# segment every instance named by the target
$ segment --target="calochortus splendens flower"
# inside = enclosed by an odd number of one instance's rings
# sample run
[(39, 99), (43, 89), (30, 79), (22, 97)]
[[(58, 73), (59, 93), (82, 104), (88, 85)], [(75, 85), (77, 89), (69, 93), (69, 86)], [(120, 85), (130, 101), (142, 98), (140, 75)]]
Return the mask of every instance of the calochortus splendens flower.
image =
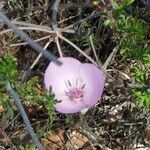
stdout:
[(51, 89), (53, 94), (54, 94), (57, 101), (58, 101), (55, 106), (58, 112), (67, 114), (68, 113), (75, 113), (89, 108), (93, 106), (97, 103), (101, 96), (103, 91), (105, 78), (104, 77), (103, 72), (99, 69), (98, 69), (96, 65), (89, 63), (82, 63), (76, 59), (69, 57), (64, 57), (57, 59), (62, 62), (62, 65), (58, 65), (52, 62), (51, 62), (46, 70), (44, 77), (44, 82), (47, 90)]

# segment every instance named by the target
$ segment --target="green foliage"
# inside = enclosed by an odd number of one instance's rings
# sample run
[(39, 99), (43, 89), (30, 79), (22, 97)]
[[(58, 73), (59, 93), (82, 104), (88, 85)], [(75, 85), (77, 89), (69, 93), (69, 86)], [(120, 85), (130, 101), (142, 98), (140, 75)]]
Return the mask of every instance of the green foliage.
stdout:
[(126, 15), (121, 15), (117, 18), (116, 27), (116, 31), (119, 32), (129, 34), (136, 37), (133, 37), (137, 40), (143, 40), (144, 36), (145, 38), (145, 33), (147, 32), (147, 28), (145, 28), (145, 27), (141, 21), (134, 18), (130, 16)]
[(4, 85), (7, 81), (12, 82), (10, 83), (15, 83), (19, 78), (19, 74), (17, 70), (16, 71), (16, 66), (17, 64), (15, 59), (11, 54), (7, 54), (4, 58), (0, 58), (0, 86)]
[[(144, 107), (145, 109), (150, 110), (150, 91), (146, 89), (135, 89), (137, 90), (133, 90), (134, 95), (137, 97), (137, 103), (139, 107)], [(134, 71), (134, 75), (137, 83), (149, 86), (150, 84), (150, 73), (149, 71), (150, 67), (146, 67), (145, 69), (139, 67), (135, 67)]]
[(81, 45), (85, 48), (87, 48), (91, 47), (90, 36), (92, 36), (93, 44), (94, 42), (95, 47), (101, 47), (100, 42), (101, 44), (102, 39), (98, 37), (100, 36), (99, 35), (93, 34), (92, 27), (92, 23), (89, 21), (86, 22), (85, 20), (85, 22), (81, 24), (78, 30), (78, 33), (74, 35), (76, 36), (72, 38), (74, 39), (72, 39), (74, 43), (75, 42), (77, 45)]
[[(28, 82), (24, 84), (20, 84), (16, 85), (16, 89), (17, 89), (19, 95), (24, 98), (24, 101), (29, 101), (27, 102), (35, 103), (35, 104), (40, 102), (41, 100), (41, 91), (39, 91), (39, 87), (38, 89), (36, 84), (38, 83), (38, 77), (33, 77), (28, 81), (26, 81)], [(21, 89), (20, 87), (21, 85)]]
[(137, 103), (139, 107), (143, 107), (148, 110), (150, 110), (150, 92), (142, 90), (134, 90), (134, 94), (137, 98)]
[(47, 112), (48, 118), (47, 124), (46, 127), (47, 125), (47, 130), (50, 130), (51, 129), (53, 125), (53, 121), (54, 121), (56, 117), (55, 114), (55, 107), (54, 107), (56, 99), (55, 101), (54, 96), (54, 95), (50, 93), (52, 92), (46, 92), (38, 88), (36, 84), (38, 84), (39, 79), (37, 78), (39, 77), (33, 77), (25, 84), (21, 84), (21, 88), (20, 89), (20, 85), (16, 86), (16, 88), (20, 96), (23, 97), (24, 103), (27, 103), (25, 102), (35, 105), (43, 106)]
[[(125, 0), (121, 2), (123, 3), (118, 3), (114, 0), (111, 0), (112, 10), (111, 15), (106, 14), (104, 18), (106, 17), (108, 19), (105, 19), (104, 24), (105, 26), (109, 26), (114, 32), (113, 39), (119, 46), (120, 44), (120, 53), (126, 57), (140, 61), (144, 69), (143, 69), (139, 66), (135, 67), (134, 72), (134, 76), (137, 83), (143, 85), (150, 85), (150, 74), (148, 71), (150, 68), (150, 46), (145, 42), (146, 40), (150, 35), (149, 36), (150, 27), (145, 23), (142, 20), (138, 19), (135, 15), (134, 17), (127, 13), (126, 10), (134, 1), (135, 0)], [(133, 90), (133, 94), (136, 96), (138, 105), (147, 109), (150, 109), (150, 95), (148, 91), (139, 89), (135, 89), (137, 90)], [(136, 10), (138, 9), (137, 7)]]
[(5, 110), (5, 114), (4, 114), (7, 119), (13, 119), (14, 115), (14, 108), (11, 101), (10, 101), (8, 96), (4, 93), (0, 92), (0, 105), (2, 105)]
[(51, 130), (52, 126), (53, 128), (53, 123), (56, 117), (55, 109), (54, 106), (56, 101), (54, 97), (54, 95), (49, 92), (48, 91), (45, 95), (45, 97), (43, 97), (42, 101), (44, 105), (45, 109), (46, 108), (48, 116), (49, 116), (47, 124), (47, 131)]
[(114, 38), (121, 40), (120, 41), (121, 49), (121, 53), (125, 55), (130, 58), (135, 58), (141, 60), (142, 60), (144, 55), (146, 54), (146, 55), (150, 53), (150, 48), (142, 43), (144, 40), (146, 33), (148, 33), (148, 27), (141, 22), (141, 21), (134, 18), (130, 16), (124, 15), (119, 17), (116, 23), (116, 31), (121, 35)]
[(10, 101), (8, 96), (5, 92), (5, 86), (8, 82), (12, 82), (10, 83), (15, 84), (19, 78), (19, 74), (17, 70), (16, 69), (16, 65), (17, 65), (16, 61), (12, 55), (11, 54), (7, 54), (4, 58), (0, 58), (0, 106), (1, 104), (4, 108), (5, 110), (5, 114), (9, 120), (9, 117), (11, 120), (14, 116), (14, 108), (11, 101)]
[(123, 1), (119, 3), (115, 0), (110, 0), (112, 6), (114, 10), (120, 12), (124, 11), (125, 8), (130, 5), (135, 1), (133, 0), (123, 0)]
[(14, 108), (16, 108), (12, 102), (10, 98), (7, 94), (5, 90), (5, 87), (8, 82), (10, 82), (16, 90), (19, 95), (23, 101), (24, 104), (36, 105), (37, 107), (42, 105), (48, 115), (48, 125), (47, 125), (49, 129), (52, 127), (53, 122), (55, 119), (55, 112), (54, 103), (55, 105), (54, 95), (52, 95), (49, 91), (48, 93), (41, 89), (39, 85), (38, 87), (39, 79), (38, 77), (32, 77), (27, 83), (23, 84), (19, 83), (19, 79), (21, 78), (19, 73), (17, 70), (17, 64), (16, 60), (11, 54), (7, 54), (5, 57), (1, 58), (0, 59), (0, 105), (2, 105), (5, 111), (4, 113), (11, 119), (14, 117), (15, 111), (14, 113)]
[(142, 59), (144, 63), (146, 66), (150, 65), (150, 47), (147, 46), (144, 50), (145, 51), (149, 51), (142, 55), (142, 57), (144, 59)]
[(105, 19), (104, 24), (107, 26), (111, 27), (114, 32), (113, 40), (120, 45), (121, 49), (121, 53), (129, 58), (132, 58), (137, 59), (143, 61), (145, 56), (150, 55), (150, 47), (146, 44), (143, 43), (143, 42), (148, 35), (149, 33), (150, 27), (141, 20), (134, 17), (127, 13), (125, 10), (129, 5), (133, 3), (133, 0), (126, 0), (119, 4), (115, 2), (117, 1), (112, 0), (111, 2), (113, 7), (112, 13), (112, 17), (104, 16), (108, 19)]
[(20, 146), (19, 150), (36, 150), (38, 149), (34, 146), (31, 146), (27, 145), (25, 146)]
[(78, 30), (78, 32), (74, 38), (73, 39), (74, 42), (79, 43), (83, 46), (86, 47), (88, 47), (90, 45), (90, 41), (89, 36), (91, 35), (91, 31), (90, 31), (92, 26), (90, 22), (85, 22), (81, 24)]
[(134, 75), (136, 79), (137, 82), (143, 84), (149, 84), (150, 80), (149, 82), (150, 79), (148, 67), (144, 69), (144, 68), (137, 66), (139, 67), (135, 67), (134, 70)]

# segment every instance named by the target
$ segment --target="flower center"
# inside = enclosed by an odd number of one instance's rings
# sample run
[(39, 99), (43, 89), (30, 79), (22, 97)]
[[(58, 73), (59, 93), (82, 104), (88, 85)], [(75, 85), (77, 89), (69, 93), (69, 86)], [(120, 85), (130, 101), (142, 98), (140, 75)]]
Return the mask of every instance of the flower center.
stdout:
[(70, 89), (67, 94), (67, 96), (68, 96), (70, 100), (74, 101), (75, 100), (80, 100), (81, 101), (83, 97), (83, 90), (75, 87), (75, 88)]
[(66, 95), (69, 99), (71, 101), (77, 102), (78, 101), (82, 102), (82, 101), (84, 97), (84, 89), (85, 85), (82, 83), (78, 81), (80, 80), (77, 79), (75, 84), (72, 84), (68, 79), (68, 89), (65, 93)]

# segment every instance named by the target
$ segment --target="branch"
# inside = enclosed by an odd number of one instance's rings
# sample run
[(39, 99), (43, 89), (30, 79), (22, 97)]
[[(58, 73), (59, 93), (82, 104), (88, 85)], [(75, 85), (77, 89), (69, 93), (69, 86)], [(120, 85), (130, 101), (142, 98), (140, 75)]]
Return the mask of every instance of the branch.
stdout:
[(38, 139), (32, 127), (31, 128), (31, 124), (24, 109), (18, 94), (17, 94), (11, 86), (9, 82), (6, 87), (6, 90), (14, 100), (15, 101), (17, 106), (20, 111), (22, 117), (24, 121), (24, 123), (25, 123), (30, 135), (32, 138), (34, 142), (38, 148), (40, 150), (44, 150), (44, 147), (43, 146)]
[(58, 38), (60, 34), (61, 36), (60, 30), (57, 26), (57, 17), (59, 4), (61, 0), (55, 0), (54, 4), (53, 4), (52, 19), (52, 27), (55, 32), (56, 32), (56, 36), (55, 39), (58, 50), (60, 57), (63, 57), (63, 54), (60, 46), (59, 39)]
[[(27, 34), (20, 30), (10, 21), (9, 20), (1, 11), (0, 13), (0, 20), (1, 20), (9, 27), (23, 40), (29, 43), (30, 46), (39, 53), (43, 51), (43, 48), (38, 44), (34, 42), (33, 42), (32, 38), (30, 38)], [(56, 57), (46, 50), (46, 51), (43, 52), (43, 55), (50, 60), (54, 61), (56, 64), (60, 65), (61, 63), (62, 62), (58, 61)]]
[(53, 5), (52, 18), (52, 27), (54, 31), (58, 34), (59, 34), (59, 29), (57, 27), (57, 17), (59, 4), (61, 0), (55, 0), (54, 4)]

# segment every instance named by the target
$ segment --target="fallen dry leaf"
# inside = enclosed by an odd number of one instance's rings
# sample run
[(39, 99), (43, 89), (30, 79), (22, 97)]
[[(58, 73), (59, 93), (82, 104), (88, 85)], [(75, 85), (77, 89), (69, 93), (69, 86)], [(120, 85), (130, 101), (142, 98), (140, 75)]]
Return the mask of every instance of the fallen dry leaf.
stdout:
[(77, 150), (83, 147), (88, 141), (88, 140), (85, 136), (78, 132), (78, 131), (74, 130), (70, 133), (71, 134), (67, 133), (61, 129), (55, 132), (49, 133), (44, 137), (46, 138), (42, 138), (42, 143), (43, 143), (46, 150), (57, 150), (57, 149), (61, 150), (65, 150), (76, 149)]
[(72, 132), (70, 136), (71, 143), (75, 146), (74, 147), (76, 150), (82, 148), (88, 141), (87, 137), (86, 137), (82, 134), (75, 130), (75, 131)]
[(42, 138), (42, 143), (43, 143), (46, 150), (54, 150), (61, 149), (65, 149), (65, 145), (66, 141), (65, 143), (64, 131), (61, 129), (55, 132), (48, 133), (45, 138)]

